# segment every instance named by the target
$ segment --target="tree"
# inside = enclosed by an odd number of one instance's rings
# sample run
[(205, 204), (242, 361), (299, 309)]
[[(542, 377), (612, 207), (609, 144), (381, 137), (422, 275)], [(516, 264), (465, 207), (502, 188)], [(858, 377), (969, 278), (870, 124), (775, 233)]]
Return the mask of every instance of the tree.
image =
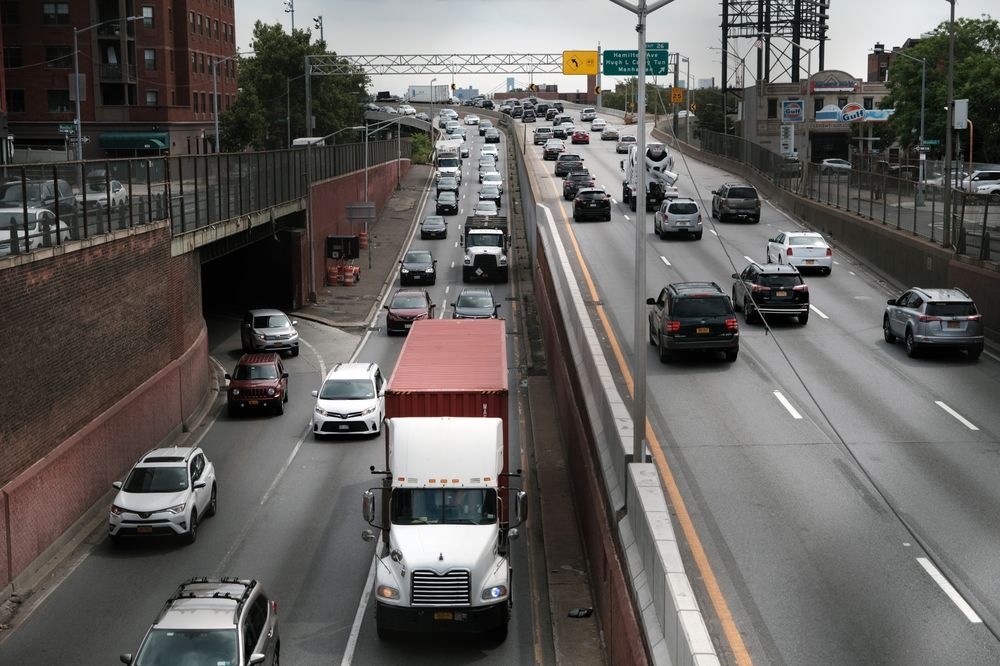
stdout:
[(734, 134), (734, 128), (731, 118), (723, 113), (721, 89), (716, 87), (699, 89), (691, 91), (691, 95), (696, 107), (695, 114), (697, 121), (695, 136), (700, 139), (702, 131), (707, 131)]
[[(280, 24), (271, 25), (256, 21), (251, 46), (255, 55), (238, 59), (237, 79), (240, 90), (233, 105), (220, 115), (222, 149), (230, 151), (251, 147), (255, 149), (274, 149), (286, 147), (289, 130), (292, 138), (305, 135), (304, 59), (306, 55), (335, 54), (328, 52), (325, 42), (310, 43), (311, 34), (303, 29), (287, 34)], [(340, 129), (361, 123), (363, 115), (362, 104), (367, 98), (366, 90), (369, 80), (361, 69), (348, 75), (312, 77), (312, 107), (315, 120), (313, 136), (324, 136)], [(286, 107), (290, 112), (290, 120), (286, 115)]]
[[(970, 117), (974, 124), (974, 159), (983, 162), (1000, 162), (1000, 22), (985, 15), (982, 19), (957, 19), (955, 26), (954, 90), (956, 99), (968, 99)], [(941, 142), (936, 152), (942, 151), (945, 143), (948, 47), (948, 23), (944, 22), (929, 36), (922, 39), (905, 52), (909, 56), (926, 59), (925, 139), (936, 139)], [(916, 144), (919, 132), (921, 77), (921, 64), (903, 57), (894, 57), (891, 62), (888, 81), (889, 94), (880, 103), (881, 108), (896, 109), (888, 124), (889, 131), (904, 147)], [(968, 138), (968, 132), (959, 132), (963, 146)]]

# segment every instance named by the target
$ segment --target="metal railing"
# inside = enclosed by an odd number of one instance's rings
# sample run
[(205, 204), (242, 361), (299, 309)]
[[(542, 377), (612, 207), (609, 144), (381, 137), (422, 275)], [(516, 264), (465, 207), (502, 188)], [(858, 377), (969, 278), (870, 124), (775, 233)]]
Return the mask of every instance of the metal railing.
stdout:
[[(311, 155), (311, 178), (313, 183), (364, 169), (366, 163), (363, 143), (273, 151), (161, 157), (0, 166), (0, 256), (26, 253), (41, 248), (169, 219), (174, 236), (225, 220), (261, 211), (303, 198), (306, 194), (306, 158)], [(397, 160), (397, 141), (369, 141), (368, 165), (372, 166)], [(399, 146), (401, 158), (409, 159), (412, 145), (406, 140)]]
[(700, 142), (702, 150), (740, 162), (778, 187), (826, 204), (939, 243), (948, 244), (960, 254), (983, 260), (1000, 260), (1000, 248), (992, 250), (990, 234), (1000, 232), (1000, 194), (986, 195), (952, 188), (952, 212), (949, 237), (945, 238), (945, 216), (943, 206), (944, 186), (916, 180), (909, 169), (900, 169), (886, 162), (868, 161), (863, 167), (840, 170), (785, 159), (780, 155), (740, 137), (703, 131)]

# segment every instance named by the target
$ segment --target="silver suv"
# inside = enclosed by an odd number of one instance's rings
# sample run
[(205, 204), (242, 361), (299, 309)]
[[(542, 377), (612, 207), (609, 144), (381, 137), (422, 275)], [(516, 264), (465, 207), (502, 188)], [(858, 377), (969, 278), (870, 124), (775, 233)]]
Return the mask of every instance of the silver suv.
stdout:
[(241, 335), (242, 349), (244, 353), (256, 351), (271, 351), (276, 352), (289, 351), (293, 357), (299, 355), (299, 335), (294, 327), (299, 322), (290, 320), (286, 314), (277, 309), (258, 309), (245, 312), (241, 326)]
[(883, 320), (883, 330), (885, 342), (892, 343), (901, 337), (909, 356), (913, 357), (919, 354), (922, 349), (947, 347), (964, 349), (972, 360), (979, 358), (984, 348), (984, 325), (973, 300), (963, 290), (956, 288), (918, 288), (914, 287), (903, 293), (899, 298), (888, 300)]
[(752, 185), (744, 183), (725, 183), (719, 189), (711, 191), (713, 195), (712, 206), (712, 216), (724, 222), (730, 219), (746, 220), (754, 224), (759, 223), (761, 212), (761, 201), (756, 188)]
[(277, 604), (269, 598), (256, 580), (225, 577), (220, 579), (192, 578), (181, 584), (165, 604), (156, 620), (145, 636), (136, 654), (121, 654), (120, 659), (125, 665), (146, 666), (165, 664), (223, 664), (227, 666), (277, 665), (279, 661), (280, 642), (277, 624)]
[(654, 231), (661, 239), (665, 239), (668, 234), (678, 235), (683, 234), (692, 236), (697, 240), (701, 240), (703, 233), (702, 217), (698, 203), (691, 198), (678, 198), (664, 200), (654, 216)]

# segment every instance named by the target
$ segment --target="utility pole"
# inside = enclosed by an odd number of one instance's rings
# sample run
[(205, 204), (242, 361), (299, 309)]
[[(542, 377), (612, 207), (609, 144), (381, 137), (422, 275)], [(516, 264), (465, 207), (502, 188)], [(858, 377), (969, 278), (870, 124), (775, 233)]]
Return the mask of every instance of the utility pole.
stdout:
[(325, 43), (323, 28), (323, 16), (322, 15), (313, 18), (314, 25), (319, 31), (320, 37), (320, 41)]
[[(680, 55), (676, 52), (674, 55), (674, 67), (673, 88), (677, 88), (679, 85), (679, 75)], [(672, 110), (673, 118), (672, 122), (673, 132), (673, 136), (676, 137), (678, 133), (679, 126), (678, 111), (677, 104), (672, 101)]]
[(285, 10), (284, 8), (285, 13), (289, 13), (291, 17), (291, 32), (294, 32), (295, 29), (294, 18), (295, 11), (294, 6), (294, 0), (284, 0)]
[(955, 0), (947, 0), (950, 6), (947, 82), (947, 105), (944, 168), (945, 176), (943, 180), (946, 184), (943, 195), (943, 208), (944, 218), (942, 230), (943, 235), (942, 244), (946, 247), (951, 247), (951, 240), (952, 172), (952, 127), (954, 120), (954, 36)]

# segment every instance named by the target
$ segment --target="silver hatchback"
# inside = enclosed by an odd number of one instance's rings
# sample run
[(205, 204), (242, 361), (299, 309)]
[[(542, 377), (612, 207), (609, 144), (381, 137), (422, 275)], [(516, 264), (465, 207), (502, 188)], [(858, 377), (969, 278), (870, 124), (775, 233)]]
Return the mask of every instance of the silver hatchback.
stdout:
[(910, 357), (917, 356), (923, 348), (963, 348), (971, 359), (977, 359), (984, 349), (984, 328), (981, 316), (973, 300), (963, 290), (956, 288), (915, 288), (906, 291), (898, 298), (888, 300), (883, 319), (883, 330), (885, 342), (892, 343), (901, 338)]

